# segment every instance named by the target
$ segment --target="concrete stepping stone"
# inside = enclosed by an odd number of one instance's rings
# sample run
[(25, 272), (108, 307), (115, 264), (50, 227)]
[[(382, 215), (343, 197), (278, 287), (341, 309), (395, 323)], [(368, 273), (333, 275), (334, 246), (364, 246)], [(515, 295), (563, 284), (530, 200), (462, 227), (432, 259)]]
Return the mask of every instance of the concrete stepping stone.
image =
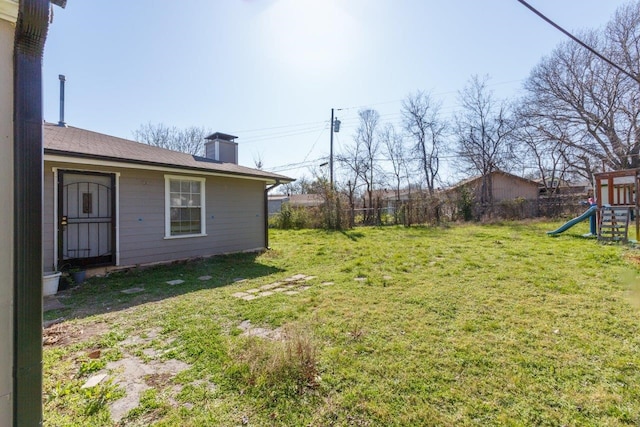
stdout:
[(260, 292), (260, 291), (261, 290), (253, 288), (255, 289), (251, 289), (244, 291), (247, 293), (252, 294)]
[(107, 376), (107, 374), (99, 374), (91, 377), (81, 386), (81, 389), (84, 389), (91, 388), (97, 385), (104, 380)]
[(128, 294), (133, 294), (137, 293), (144, 292), (144, 288), (140, 287), (132, 287), (134, 288), (129, 288), (121, 291), (121, 293)]
[(296, 291), (287, 291), (283, 293), (286, 295), (290, 295), (288, 296), (295, 295), (299, 294), (300, 293)]
[(259, 288), (262, 290), (270, 290), (275, 288), (281, 285), (283, 283), (279, 282), (275, 282), (270, 284), (264, 285)]
[(364, 277), (357, 277), (353, 280), (360, 282), (364, 282), (368, 279)]
[(262, 292), (258, 294), (260, 297), (264, 297), (269, 296), (274, 294), (274, 292), (270, 291), (265, 291), (263, 292)]
[(54, 296), (48, 296), (43, 299), (43, 312), (59, 309), (65, 308), (67, 306), (65, 306)]
[(184, 280), (176, 279), (177, 280), (172, 280), (165, 282), (168, 284), (172, 286), (177, 285), (184, 283)]
[(299, 291), (305, 291), (311, 288), (311, 286), (303, 286), (299, 288)]
[(232, 279), (233, 281), (234, 282), (238, 283), (246, 281), (246, 279), (244, 278), (236, 278)]
[(317, 276), (306, 276), (303, 280), (306, 282), (313, 280), (317, 278)]
[(287, 289), (286, 288), (281, 287), (273, 289), (274, 292), (283, 292)]
[(250, 301), (257, 298), (257, 297), (258, 296), (254, 295), (248, 294), (250, 295), (247, 295), (241, 298), (246, 301)]
[(198, 277), (199, 280), (204, 281), (210, 280), (213, 277), (209, 275), (205, 275), (203, 276)]
[(59, 318), (43, 322), (43, 328), (45, 329), (56, 324), (61, 323), (66, 320), (63, 316)]
[(232, 296), (237, 298), (241, 298), (250, 295), (244, 292), (237, 292), (233, 294), (232, 295)]
[(334, 285), (334, 282), (322, 282), (321, 285), (324, 286), (329, 286)]

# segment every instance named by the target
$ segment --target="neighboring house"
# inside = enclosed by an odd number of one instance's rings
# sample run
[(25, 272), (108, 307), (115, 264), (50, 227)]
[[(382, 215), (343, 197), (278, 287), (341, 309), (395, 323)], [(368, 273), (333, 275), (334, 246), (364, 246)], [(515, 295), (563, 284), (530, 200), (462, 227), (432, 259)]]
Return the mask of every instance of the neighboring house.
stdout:
[(562, 180), (559, 184), (556, 189), (556, 195), (575, 195), (587, 197), (587, 195), (593, 193), (593, 184), (586, 180), (580, 181), (574, 183)]
[(322, 206), (325, 202), (323, 197), (318, 194), (298, 194), (288, 195), (275, 194), (271, 195), (268, 195), (268, 211), (269, 215), (275, 215), (281, 212), (282, 206), (286, 204), (293, 208), (310, 208)]
[(554, 182), (547, 181), (548, 188), (544, 186), (544, 181), (541, 179), (534, 180), (539, 184), (539, 191), (540, 195), (548, 196), (549, 195), (586, 195), (592, 191), (592, 183), (586, 180), (583, 180), (579, 182), (570, 182), (566, 180), (557, 178), (552, 181)]
[[(492, 172), (490, 181), (492, 185), (491, 192), (493, 196), (493, 202), (496, 203), (507, 200), (523, 199), (529, 201), (538, 200), (539, 186), (537, 182), (514, 175), (506, 172), (498, 171)], [(456, 196), (464, 188), (469, 189), (474, 196), (476, 200), (480, 200), (480, 195), (482, 180), (482, 176), (477, 176), (462, 181), (454, 186), (442, 191), (447, 197)]]
[(288, 202), (291, 207), (298, 208), (308, 208), (319, 207), (324, 205), (325, 201), (322, 195), (318, 194), (295, 194), (289, 196)]
[(384, 201), (406, 201), (410, 200), (412, 196), (421, 193), (422, 190), (416, 189), (409, 190), (405, 188), (401, 188), (399, 193), (395, 190), (390, 190), (386, 189), (378, 192), (374, 192), (374, 199), (379, 198)]
[(280, 213), (282, 209), (282, 205), (289, 201), (289, 196), (280, 194), (268, 194), (268, 212), (269, 216), (276, 215)]
[(206, 138), (206, 157), (199, 157), (77, 128), (44, 123), (44, 194), (43, 263), (46, 271), (54, 266), (119, 267), (142, 265), (219, 254), (263, 249), (268, 246), (266, 191), (271, 187), (293, 181), (289, 177), (237, 165), (237, 146), (232, 135), (216, 133)]

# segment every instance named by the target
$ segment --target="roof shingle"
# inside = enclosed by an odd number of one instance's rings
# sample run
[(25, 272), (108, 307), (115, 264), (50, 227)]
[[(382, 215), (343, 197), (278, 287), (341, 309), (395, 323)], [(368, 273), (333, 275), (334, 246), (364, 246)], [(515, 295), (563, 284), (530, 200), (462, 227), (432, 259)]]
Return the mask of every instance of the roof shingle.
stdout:
[(242, 166), (231, 163), (225, 163), (206, 158), (170, 150), (74, 127), (65, 127), (50, 123), (44, 123), (44, 153), (113, 161), (127, 163), (153, 165), (200, 171), (242, 176), (265, 180), (271, 182), (279, 181), (284, 183), (293, 181), (294, 179), (282, 175)]

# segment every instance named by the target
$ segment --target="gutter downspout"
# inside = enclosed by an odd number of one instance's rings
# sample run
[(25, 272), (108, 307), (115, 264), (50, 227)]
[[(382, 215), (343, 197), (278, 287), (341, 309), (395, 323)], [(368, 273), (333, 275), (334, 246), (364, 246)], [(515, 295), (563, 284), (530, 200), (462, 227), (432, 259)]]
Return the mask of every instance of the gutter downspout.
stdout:
[(268, 192), (272, 189), (282, 184), (279, 179), (276, 179), (276, 183), (273, 185), (265, 188), (264, 195), (264, 235), (265, 249), (270, 249), (269, 244), (268, 216)]
[(21, 0), (16, 24), (14, 58), (14, 290), (14, 364), (13, 371), (14, 381), (13, 426), (38, 426), (42, 424), (42, 240), (43, 137), (42, 58), (48, 28), (50, 5), (49, 0)]

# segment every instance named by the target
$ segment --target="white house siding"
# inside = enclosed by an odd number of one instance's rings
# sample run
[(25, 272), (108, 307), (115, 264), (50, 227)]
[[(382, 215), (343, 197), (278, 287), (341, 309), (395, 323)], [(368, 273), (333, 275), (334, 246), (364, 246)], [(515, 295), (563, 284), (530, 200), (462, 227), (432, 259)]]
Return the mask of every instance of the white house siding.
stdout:
[[(189, 172), (169, 174), (206, 178), (206, 236), (165, 239), (165, 173), (161, 171), (84, 167), (80, 169), (104, 172), (120, 172), (119, 181), (119, 265), (124, 266), (143, 264), (264, 248), (264, 181), (220, 177)], [(53, 196), (49, 194), (53, 191), (51, 165), (45, 167), (45, 218), (45, 245), (45, 262), (53, 262)], [(76, 170), (81, 168), (60, 164), (60, 168)]]

